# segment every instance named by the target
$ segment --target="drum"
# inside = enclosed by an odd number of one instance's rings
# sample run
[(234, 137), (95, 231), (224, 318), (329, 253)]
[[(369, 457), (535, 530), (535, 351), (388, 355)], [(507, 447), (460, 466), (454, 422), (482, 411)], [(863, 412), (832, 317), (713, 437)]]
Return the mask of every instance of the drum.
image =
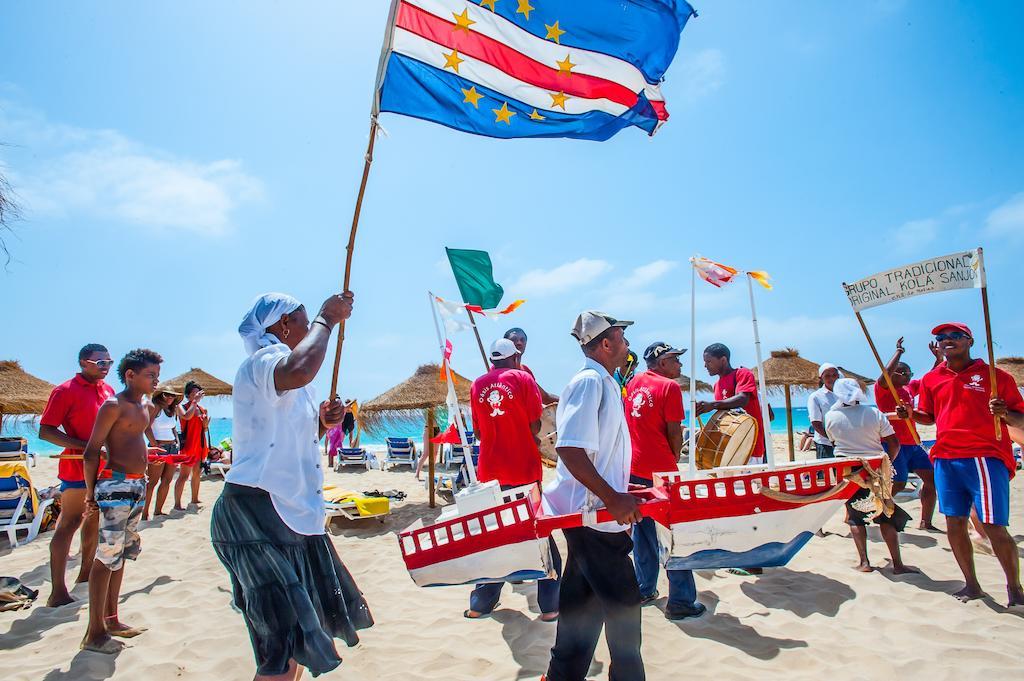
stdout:
[(724, 466), (737, 466), (746, 464), (753, 451), (758, 433), (757, 421), (751, 416), (741, 411), (728, 411), (722, 410), (716, 412), (701, 428), (697, 435), (696, 443), (697, 469), (708, 469)]
[(555, 447), (557, 436), (555, 420), (555, 416), (557, 404), (552, 404), (547, 406), (542, 410), (541, 421), (541, 427), (539, 435), (540, 441), (539, 448), (544, 462), (553, 465), (558, 459)]

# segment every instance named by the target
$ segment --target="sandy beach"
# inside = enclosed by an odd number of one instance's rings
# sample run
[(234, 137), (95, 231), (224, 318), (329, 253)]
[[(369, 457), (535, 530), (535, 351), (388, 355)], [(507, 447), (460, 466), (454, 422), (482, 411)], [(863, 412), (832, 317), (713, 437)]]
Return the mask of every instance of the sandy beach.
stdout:
[[(931, 680), (1021, 678), (1020, 641), (1024, 640), (1024, 611), (1006, 611), (1002, 574), (994, 557), (978, 556), (979, 576), (992, 599), (962, 605), (947, 595), (958, 587), (960, 576), (943, 536), (913, 529), (903, 535), (904, 561), (923, 569), (921, 575), (894, 577), (885, 569), (864, 575), (853, 570), (855, 550), (839, 515), (824, 528), (835, 535), (814, 539), (786, 568), (770, 569), (760, 578), (735, 576), (722, 571), (697, 573), (697, 587), (709, 613), (698, 620), (673, 623), (662, 618), (664, 599), (643, 613), (643, 652), (649, 679), (662, 681), (714, 668), (716, 679), (856, 679), (888, 677)], [(73, 590), (78, 603), (53, 610), (42, 605), (49, 590), (48, 533), (22, 548), (0, 548), (0, 574), (16, 576), (42, 593), (32, 609), (0, 614), (0, 652), (6, 680), (35, 681), (122, 679), (232, 681), (252, 678), (253, 660), (242, 618), (231, 609), (228, 579), (209, 543), (210, 507), (224, 483), (208, 479), (201, 484), (205, 506), (199, 512), (177, 513), (143, 524), (143, 554), (127, 567), (121, 610), (124, 621), (150, 628), (115, 657), (78, 651), (87, 613), (85, 586)], [(335, 520), (331, 528), (333, 542), (368, 599), (377, 623), (354, 649), (342, 648), (343, 666), (323, 678), (474, 680), (538, 679), (545, 668), (556, 627), (538, 620), (534, 585), (507, 586), (494, 616), (477, 622), (461, 618), (470, 587), (416, 588), (405, 571), (393, 534), (418, 517), (433, 518), (424, 488), (404, 469), (388, 471), (327, 472), (329, 482), (356, 490), (399, 489), (410, 494), (385, 522)], [(55, 462), (44, 458), (33, 471), (38, 487), (55, 480)], [(874, 564), (886, 567), (888, 556), (877, 532), (872, 529), (870, 551)], [(593, 679), (607, 679), (608, 654), (602, 642), (590, 673)], [(1020, 503), (1013, 502), (1011, 525), (1019, 541), (1024, 519)], [(1024, 484), (1019, 476), (1010, 492), (1017, 501), (1024, 492)], [(913, 500), (904, 504), (917, 523), (919, 505)], [(661, 593), (668, 592), (663, 573)], [(73, 556), (68, 572), (79, 564)]]

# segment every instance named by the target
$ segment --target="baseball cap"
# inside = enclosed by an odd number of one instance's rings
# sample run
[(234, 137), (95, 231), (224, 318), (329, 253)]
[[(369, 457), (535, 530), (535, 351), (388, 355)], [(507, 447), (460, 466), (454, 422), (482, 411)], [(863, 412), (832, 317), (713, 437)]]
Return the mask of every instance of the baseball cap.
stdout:
[(500, 360), (509, 358), (518, 353), (518, 351), (512, 341), (504, 338), (501, 338), (494, 341), (491, 345), (489, 358), (492, 360)]
[(826, 362), (821, 364), (818, 368), (818, 376), (821, 377), (826, 371), (830, 369), (837, 369), (838, 371), (839, 367), (831, 363)]
[(936, 335), (944, 330), (951, 329), (961, 331), (973, 339), (973, 334), (968, 326), (962, 323), (956, 322), (947, 322), (939, 325), (934, 328), (931, 333)]
[(687, 349), (677, 349), (666, 343), (662, 342), (655, 342), (648, 346), (644, 352), (643, 356), (646, 361), (655, 360), (663, 356), (670, 355), (681, 355), (685, 353)]
[(610, 328), (617, 327), (625, 328), (633, 324), (633, 321), (618, 320), (605, 313), (597, 311), (586, 311), (577, 316), (571, 335), (577, 339), (581, 345), (585, 345)]

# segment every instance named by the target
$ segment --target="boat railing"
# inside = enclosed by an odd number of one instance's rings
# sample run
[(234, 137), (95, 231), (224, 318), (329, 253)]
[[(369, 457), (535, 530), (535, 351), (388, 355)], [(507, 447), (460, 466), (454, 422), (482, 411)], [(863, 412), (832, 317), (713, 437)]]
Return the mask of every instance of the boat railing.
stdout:
[[(463, 540), (469, 537), (477, 537), (525, 522), (532, 522), (535, 516), (535, 510), (527, 489), (526, 493), (521, 496), (513, 495), (513, 499), (502, 505), (481, 511), (440, 521), (428, 527), (406, 530), (400, 534), (400, 542), (403, 554), (407, 556), (443, 547)], [(513, 493), (518, 490), (508, 490)]]

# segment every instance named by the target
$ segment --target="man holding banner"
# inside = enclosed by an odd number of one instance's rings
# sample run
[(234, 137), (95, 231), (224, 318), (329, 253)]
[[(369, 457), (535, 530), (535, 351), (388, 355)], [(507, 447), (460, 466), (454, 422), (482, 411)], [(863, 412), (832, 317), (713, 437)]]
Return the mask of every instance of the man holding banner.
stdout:
[[(977, 578), (968, 530), (972, 505), (976, 508), (994, 552), (1007, 577), (1008, 606), (1024, 605), (1024, 596), (1019, 577), (1019, 556), (1015, 541), (1007, 529), (1009, 512), (1009, 482), (1016, 470), (1007, 425), (1024, 428), (1024, 401), (1011, 376), (998, 368), (990, 373), (991, 367), (982, 360), (972, 358), (973, 334), (965, 324), (944, 322), (932, 330), (945, 361), (922, 378), (918, 407), (911, 412), (916, 423), (936, 426), (936, 443), (931, 449), (940, 511), (947, 518), (947, 534), (951, 548), (965, 578), (966, 587), (953, 595), (965, 602), (986, 596)], [(911, 413), (905, 405), (897, 407), (897, 415), (904, 419)], [(993, 415), (999, 420), (999, 434), (992, 427)], [(990, 376), (995, 376), (994, 390)]]

